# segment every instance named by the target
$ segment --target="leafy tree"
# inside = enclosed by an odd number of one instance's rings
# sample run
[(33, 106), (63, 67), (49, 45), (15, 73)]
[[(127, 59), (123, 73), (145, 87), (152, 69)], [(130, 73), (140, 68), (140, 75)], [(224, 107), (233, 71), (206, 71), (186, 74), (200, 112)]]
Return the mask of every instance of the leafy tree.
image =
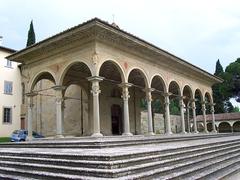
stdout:
[(35, 44), (35, 34), (33, 26), (33, 21), (31, 21), (30, 26), (28, 33), (28, 37), (26, 47), (31, 46), (29, 45)]
[(226, 68), (224, 76), (225, 83), (224, 84), (224, 89), (222, 90), (224, 95), (228, 98), (236, 98), (234, 99), (238, 102), (240, 102), (240, 58), (239, 58), (234, 62), (229, 64)]
[(233, 110), (233, 112), (240, 112), (240, 111), (239, 107), (235, 106)]
[(170, 113), (173, 115), (180, 115), (179, 100), (177, 99), (171, 99), (170, 101), (169, 110), (170, 108)]

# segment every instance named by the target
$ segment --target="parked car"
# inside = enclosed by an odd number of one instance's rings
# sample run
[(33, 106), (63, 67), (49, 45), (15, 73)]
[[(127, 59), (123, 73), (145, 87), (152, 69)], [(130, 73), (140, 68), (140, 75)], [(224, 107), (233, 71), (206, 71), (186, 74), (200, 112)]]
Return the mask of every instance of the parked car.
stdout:
[[(28, 131), (26, 130), (20, 129), (22, 130), (16, 130), (12, 133), (11, 138), (11, 142), (15, 142), (26, 141), (27, 135), (28, 135)], [(34, 139), (35, 138), (44, 138), (44, 136), (41, 136), (43, 135), (37, 133), (33, 131), (32, 135)]]

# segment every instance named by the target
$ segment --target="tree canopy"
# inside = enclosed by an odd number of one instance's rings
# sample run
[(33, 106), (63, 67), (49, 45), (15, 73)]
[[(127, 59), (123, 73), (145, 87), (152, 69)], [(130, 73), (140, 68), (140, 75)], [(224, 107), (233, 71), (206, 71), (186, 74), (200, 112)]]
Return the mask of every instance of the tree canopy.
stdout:
[(28, 37), (26, 47), (31, 46), (29, 45), (35, 44), (35, 34), (33, 25), (33, 21), (31, 21), (28, 33)]

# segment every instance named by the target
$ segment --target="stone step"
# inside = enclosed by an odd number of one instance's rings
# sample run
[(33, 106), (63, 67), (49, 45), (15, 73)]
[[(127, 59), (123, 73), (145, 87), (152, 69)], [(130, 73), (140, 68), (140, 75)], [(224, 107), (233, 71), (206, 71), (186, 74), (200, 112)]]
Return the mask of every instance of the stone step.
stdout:
[[(58, 173), (65, 172), (66, 174), (73, 175), (95, 176), (102, 177), (110, 178), (117, 177), (125, 176), (131, 174), (144, 172), (148, 171), (152, 171), (153, 169), (157, 169), (161, 168), (162, 171), (161, 174), (162, 175), (169, 173), (171, 174), (174, 167), (174, 172), (177, 169), (192, 165), (197, 163), (201, 163), (205, 162), (205, 164), (210, 163), (214, 159), (218, 158), (226, 154), (226, 153), (231, 154), (238, 152), (240, 155), (240, 149), (239, 147), (236, 151), (236, 147), (233, 147), (234, 150), (229, 151), (223, 150), (212, 155), (199, 155), (199, 158), (197, 155), (191, 159), (190, 164), (189, 162), (189, 158), (187, 162), (184, 162), (178, 159), (171, 160), (174, 161), (178, 161), (178, 163), (167, 165), (163, 166), (165, 162), (154, 162), (137, 165), (131, 167), (115, 169), (101, 169), (81, 168), (71, 167), (61, 166), (57, 166), (57, 167), (52, 165), (46, 164), (40, 165), (42, 164), (17, 163), (19, 162), (4, 162), (0, 161), (1, 168), (2, 167), (7, 167), (18, 168), (24, 167), (24, 169), (31, 169), (35, 171), (45, 170), (48, 173)], [(158, 172), (158, 175), (160, 175), (160, 172)], [(209, 162), (210, 158), (212, 160)]]
[(140, 164), (151, 162), (161, 161), (167, 163), (164, 161), (169, 160), (173, 160), (190, 159), (197, 156), (201, 156), (206, 155), (225, 150), (229, 150), (235, 148), (239, 148), (240, 146), (239, 144), (240, 140), (239, 142), (229, 143), (224, 143), (220, 145), (205, 147), (197, 149), (181, 150), (177, 152), (171, 152), (171, 150), (169, 150), (169, 152), (165, 154), (160, 151), (153, 154), (146, 152), (144, 156), (142, 156), (138, 157), (136, 153), (136, 157), (128, 158), (127, 159), (123, 157), (121, 160), (106, 161), (96, 160), (78, 160), (66, 158), (63, 155), (60, 160), (60, 158), (44, 157), (31, 157), (33, 156), (28, 157), (24, 157), (8, 155), (4, 155), (4, 153), (0, 154), (0, 161), (23, 162), (31, 163), (46, 164), (57, 165), (61, 166), (82, 167), (94, 168), (105, 169), (113, 169), (132, 166), (138, 164), (142, 163)]
[(110, 137), (98, 138), (92, 138), (86, 137), (88, 138), (70, 139), (66, 139), (46, 140), (37, 140), (29, 142), (9, 143), (3, 143), (1, 144), (1, 148), (22, 148), (20, 147), (29, 148), (105, 148), (116, 147), (131, 146), (142, 145), (153, 144), (171, 142), (183, 141), (187, 141), (201, 139), (206, 139), (220, 137), (225, 137), (230, 136), (239, 135), (239, 133), (231, 134), (233, 133), (226, 133), (224, 134), (206, 134), (188, 135), (184, 135), (180, 137), (176, 136), (164, 136), (158, 135), (154, 136), (130, 137), (125, 138), (119, 137), (114, 138)]
[(226, 171), (228, 170), (233, 166), (240, 161), (240, 153), (236, 154), (232, 154), (229, 158), (229, 156), (223, 158), (219, 157), (219, 159), (215, 160), (211, 163), (208, 163), (202, 164), (198, 166), (189, 168), (188, 170), (183, 172), (174, 174), (171, 178), (165, 178), (168, 179), (176, 180), (179, 179), (184, 179), (188, 180), (195, 179), (209, 179), (213, 178), (215, 179), (219, 179), (232, 172)]
[(173, 156), (175, 151), (176, 155), (179, 154), (193, 152), (199, 152), (204, 150), (205, 149), (211, 149), (223, 146), (233, 145), (234, 144), (238, 144), (240, 141), (240, 139), (236, 139), (234, 140), (224, 141), (220, 141), (218, 142), (201, 144), (193, 146), (185, 146), (176, 148), (172, 148), (165, 150), (160, 150), (154, 151), (156, 150), (147, 151), (136, 153), (137, 152), (124, 154), (114, 155), (100, 155), (90, 155), (92, 156), (82, 154), (74, 153), (68, 154), (53, 152), (55, 153), (42, 153), (44, 152), (38, 153), (34, 151), (28, 152), (22, 152), (20, 147), (19, 151), (11, 151), (11, 149), (8, 149), (5, 151), (0, 148), (1, 155), (10, 156), (14, 157), (17, 156), (30, 158), (32, 157), (36, 157), (50, 159), (57, 159), (74, 160), (101, 161), (115, 161), (124, 159), (128, 159), (148, 156), (161, 154), (162, 155), (169, 155), (169, 158), (172, 158), (171, 154)]
[[(121, 176), (125, 176), (128, 175), (127, 179), (132, 179), (147, 178), (152, 177), (150, 178), (161, 177), (161, 179), (167, 179), (172, 178), (174, 173), (176, 174), (179, 173), (179, 174), (184, 173), (189, 169), (191, 168), (195, 168), (201, 165), (202, 164), (207, 165), (205, 164), (210, 164), (214, 163), (214, 159), (216, 161), (220, 158), (226, 158), (230, 155), (228, 154), (233, 154), (232, 156), (236, 156), (234, 154), (237, 153), (236, 157), (240, 156), (240, 149), (236, 149), (238, 150), (233, 150), (230, 152), (228, 151), (226, 155), (226, 152), (217, 153), (213, 155), (201, 157), (202, 156), (194, 158), (190, 161), (181, 161), (181, 160), (177, 163), (163, 166), (160, 162), (160, 164), (156, 163), (151, 163), (137, 166), (133, 167), (136, 169), (134, 174), (132, 176), (128, 176), (131, 174), (126, 174), (122, 173)], [(133, 168), (130, 169), (133, 171)]]

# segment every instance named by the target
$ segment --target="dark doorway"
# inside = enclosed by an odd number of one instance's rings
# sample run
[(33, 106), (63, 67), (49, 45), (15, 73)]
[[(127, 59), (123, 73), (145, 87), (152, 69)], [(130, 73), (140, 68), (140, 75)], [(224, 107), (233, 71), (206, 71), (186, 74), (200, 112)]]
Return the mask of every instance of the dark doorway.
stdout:
[(122, 133), (122, 111), (120, 106), (115, 104), (113, 106), (112, 104), (111, 111), (112, 127), (112, 134), (115, 135), (121, 135)]
[(21, 129), (25, 129), (25, 118), (21, 118)]

